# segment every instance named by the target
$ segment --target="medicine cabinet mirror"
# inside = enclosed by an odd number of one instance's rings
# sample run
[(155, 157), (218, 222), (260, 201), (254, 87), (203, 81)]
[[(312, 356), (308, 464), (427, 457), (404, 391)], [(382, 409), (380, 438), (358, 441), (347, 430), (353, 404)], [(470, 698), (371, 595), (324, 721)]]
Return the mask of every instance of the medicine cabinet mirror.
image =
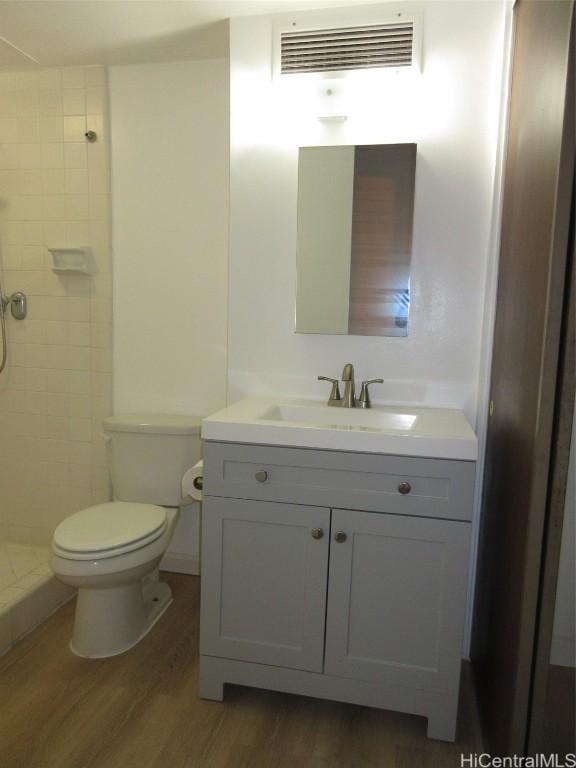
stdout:
[(304, 147), (299, 149), (298, 187), (296, 333), (367, 335), (372, 336), (407, 336), (410, 302), (410, 276), (416, 161), (416, 144)]

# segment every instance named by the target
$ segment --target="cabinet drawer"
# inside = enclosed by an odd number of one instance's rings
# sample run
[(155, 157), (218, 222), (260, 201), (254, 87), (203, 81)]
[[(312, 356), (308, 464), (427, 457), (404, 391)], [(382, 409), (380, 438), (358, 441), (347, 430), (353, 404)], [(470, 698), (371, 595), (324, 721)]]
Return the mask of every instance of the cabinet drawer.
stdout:
[(385, 513), (462, 520), (471, 520), (475, 467), (474, 462), (416, 458), (264, 446), (206, 441), (204, 445), (204, 495), (357, 509)]

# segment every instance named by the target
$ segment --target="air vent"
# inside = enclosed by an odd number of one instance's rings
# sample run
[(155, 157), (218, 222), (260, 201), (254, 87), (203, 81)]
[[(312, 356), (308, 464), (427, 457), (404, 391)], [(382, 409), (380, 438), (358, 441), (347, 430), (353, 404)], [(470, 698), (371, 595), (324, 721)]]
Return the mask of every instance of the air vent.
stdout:
[(281, 74), (320, 72), (389, 67), (406, 67), (412, 65), (414, 25), (411, 21), (395, 24), (375, 25), (325, 29), (304, 30), (297, 32), (282, 32), (281, 37)]

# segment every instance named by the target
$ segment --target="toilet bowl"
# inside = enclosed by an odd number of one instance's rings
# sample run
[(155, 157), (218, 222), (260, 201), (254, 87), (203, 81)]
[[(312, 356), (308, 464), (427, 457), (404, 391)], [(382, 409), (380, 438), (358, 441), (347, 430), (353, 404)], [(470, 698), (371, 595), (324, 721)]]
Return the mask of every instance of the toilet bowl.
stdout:
[(69, 648), (77, 655), (90, 658), (103, 658), (123, 653), (138, 643), (150, 630), (172, 602), (171, 590), (168, 585), (157, 580), (157, 568), (171, 538), (178, 516), (178, 509), (167, 509), (152, 505), (115, 502), (84, 509), (63, 521), (54, 532), (52, 564), (55, 575), (63, 582), (78, 589), (78, 594), (73, 635)]
[(89, 658), (103, 658), (120, 654), (135, 646), (151, 629), (172, 602), (170, 587), (159, 580), (158, 567), (171, 539), (183, 504), (181, 481), (184, 471), (199, 460), (200, 418), (190, 416), (128, 415), (105, 418), (104, 428), (115, 500), (80, 510), (61, 522), (55, 530), (52, 545), (52, 569), (59, 580), (78, 589), (74, 627), (70, 648), (76, 655)]

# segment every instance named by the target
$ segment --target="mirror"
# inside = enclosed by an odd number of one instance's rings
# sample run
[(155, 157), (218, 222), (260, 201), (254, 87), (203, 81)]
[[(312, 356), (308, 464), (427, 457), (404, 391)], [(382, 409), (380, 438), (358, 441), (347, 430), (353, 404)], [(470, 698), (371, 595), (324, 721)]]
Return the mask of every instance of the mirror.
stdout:
[(296, 333), (303, 333), (384, 336), (407, 336), (410, 299), (410, 276), (416, 161), (416, 144), (383, 145), (303, 147), (299, 149), (298, 187)]

